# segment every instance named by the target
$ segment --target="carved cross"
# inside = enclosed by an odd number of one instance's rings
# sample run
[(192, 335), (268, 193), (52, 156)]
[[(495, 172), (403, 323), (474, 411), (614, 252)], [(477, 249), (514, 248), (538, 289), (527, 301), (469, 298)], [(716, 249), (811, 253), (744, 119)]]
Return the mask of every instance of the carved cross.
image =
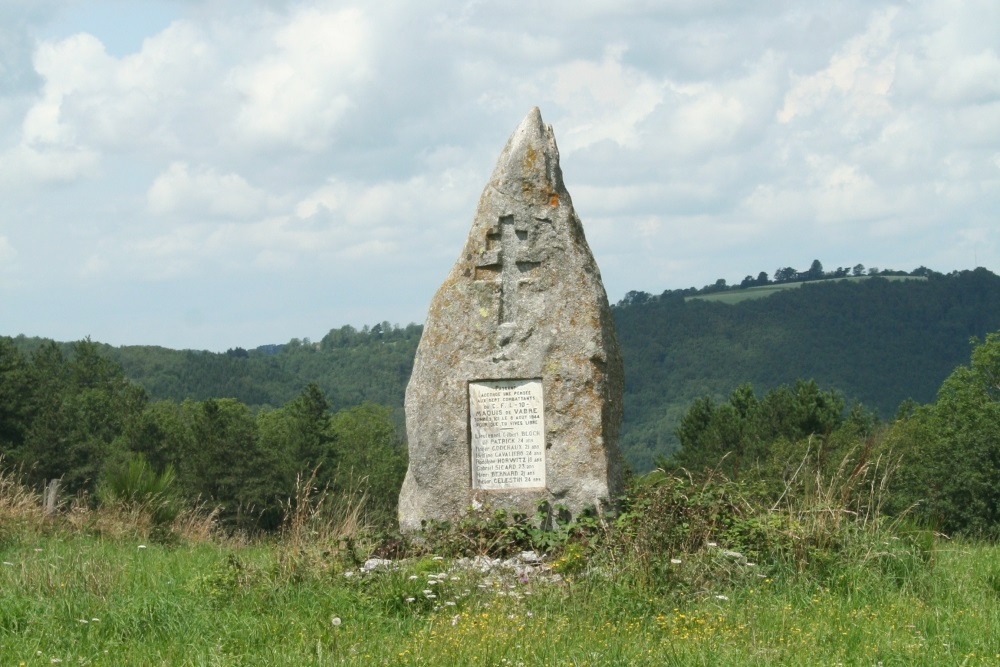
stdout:
[(540, 266), (540, 262), (533, 259), (527, 251), (528, 231), (526, 226), (516, 223), (513, 216), (502, 216), (495, 229), (487, 233), (487, 251), (481, 263), (476, 265), (476, 280), (491, 280), (499, 282), (500, 294), (499, 323), (504, 324), (515, 320), (518, 287), (523, 275)]

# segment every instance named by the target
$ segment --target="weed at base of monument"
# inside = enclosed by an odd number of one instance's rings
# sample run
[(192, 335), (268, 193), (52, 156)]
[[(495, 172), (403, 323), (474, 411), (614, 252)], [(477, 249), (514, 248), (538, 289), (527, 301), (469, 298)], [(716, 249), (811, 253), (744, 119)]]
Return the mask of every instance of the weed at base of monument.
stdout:
[(699, 596), (773, 577), (807, 579), (821, 586), (835, 586), (857, 591), (885, 580), (901, 587), (917, 585), (933, 560), (933, 539), (928, 543), (927, 531), (901, 531), (903, 516), (891, 519), (880, 514), (881, 496), (888, 487), (893, 468), (880, 458), (868, 460), (869, 447), (850, 452), (832, 474), (817, 473), (805, 486), (793, 475), (787, 482), (787, 489), (776, 502), (763, 484), (733, 481), (712, 470), (699, 477), (685, 471), (670, 473), (659, 470), (634, 480), (613, 529), (614, 539), (600, 553), (610, 570), (644, 588)]
[(548, 557), (558, 556), (570, 543), (578, 543), (583, 548), (589, 548), (599, 532), (601, 523), (594, 510), (585, 511), (573, 518), (564, 506), (551, 504), (543, 500), (538, 503), (534, 516), (529, 518), (527, 514), (482, 506), (471, 510), (456, 522), (436, 521), (425, 521), (420, 537), (424, 552), (453, 557), (476, 555), (505, 558), (529, 550)]
[(361, 484), (339, 497), (333, 497), (327, 486), (321, 489), (316, 486), (317, 472), (315, 468), (307, 478), (301, 474), (296, 476), (295, 495), (284, 504), (284, 520), (282, 525), (279, 567), (287, 576), (302, 577), (309, 573), (327, 572), (344, 561), (354, 564), (361, 562), (373, 548), (368, 539), (370, 528), (365, 520), (363, 509), (366, 503), (366, 497)]

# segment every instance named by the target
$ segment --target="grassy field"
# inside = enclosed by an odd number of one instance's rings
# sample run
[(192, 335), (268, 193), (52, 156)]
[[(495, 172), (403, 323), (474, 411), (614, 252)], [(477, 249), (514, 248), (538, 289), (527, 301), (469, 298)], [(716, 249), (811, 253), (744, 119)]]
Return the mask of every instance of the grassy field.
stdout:
[(908, 585), (859, 587), (843, 581), (824, 586), (806, 578), (761, 579), (696, 595), (654, 596), (595, 571), (554, 582), (528, 577), (491, 578), (454, 566), (454, 562), (419, 559), (348, 579), (336, 568), (288, 569), (280, 546), (235, 547), (212, 544), (168, 547), (89, 537), (49, 537), (4, 547), (0, 591), (0, 653), (3, 665), (591, 665), (815, 665), (819, 664), (964, 665), (1000, 664), (1000, 554), (992, 547), (956, 544), (939, 551), (933, 572)]
[[(817, 281), (785, 283), (741, 289), (710, 294), (686, 297), (685, 301), (696, 299), (719, 302), (729, 304), (733, 304), (748, 300), (763, 298), (783, 290), (800, 288), (803, 284), (815, 284), (829, 282), (857, 282), (870, 279), (870, 276), (852, 276), (841, 278)], [(927, 280), (922, 276), (879, 276), (891, 281)]]
[[(359, 566), (372, 552), (352, 513), (340, 514), (336, 525), (303, 511), (292, 516), (282, 535), (255, 543), (214, 533), (210, 514), (185, 513), (166, 532), (155, 529), (140, 508), (93, 508), (78, 501), (55, 516), (45, 516), (38, 497), (0, 474), (0, 665), (526, 665), (1000, 665), (1000, 550), (990, 545), (955, 542), (925, 533), (910, 534), (875, 519), (872, 512), (799, 505), (794, 513), (748, 512), (735, 484), (692, 485), (688, 479), (660, 476), (613, 526), (595, 526), (586, 540), (554, 545), (542, 563), (470, 560), (514, 534), (470, 525), (438, 543), (445, 557), (425, 548), (381, 563), (369, 571)], [(726, 550), (737, 534), (754, 536), (745, 555)]]

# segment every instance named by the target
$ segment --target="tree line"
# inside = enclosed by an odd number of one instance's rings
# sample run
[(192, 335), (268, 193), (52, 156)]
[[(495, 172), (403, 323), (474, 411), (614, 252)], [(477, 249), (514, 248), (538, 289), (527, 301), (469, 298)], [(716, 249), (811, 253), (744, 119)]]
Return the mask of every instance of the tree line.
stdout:
[[(101, 485), (140, 465), (177, 482), (174, 491), (189, 504), (199, 499), (219, 508), (222, 521), (228, 528), (252, 531), (276, 529), (305, 478), (339, 498), (352, 495), (361, 501), (370, 521), (387, 529), (394, 526), (396, 501), (407, 462), (404, 449), (387, 408), (366, 404), (333, 413), (320, 388), (310, 383), (286, 406), (254, 412), (236, 399), (153, 401), (89, 340), (74, 344), (68, 356), (53, 342), (26, 356), (18, 351), (10, 338), (0, 338), (0, 454), (3, 466), (20, 466), (27, 481), (39, 486), (52, 479), (61, 479), (66, 491), (100, 496)], [(776, 503), (789, 495), (824, 493), (815, 480), (837, 480), (847, 489), (851, 478), (872, 464), (884, 471), (879, 489), (881, 510), (939, 531), (1000, 538), (1000, 385), (1000, 331), (974, 342), (970, 362), (953, 369), (926, 406), (904, 401), (892, 419), (884, 420), (857, 403), (848, 405), (841, 393), (810, 380), (779, 386), (759, 396), (748, 382), (740, 385), (721, 401), (707, 395), (694, 400), (681, 417), (677, 432), (680, 448), (655, 462), (660, 468), (722, 475), (757, 488)]]
[(406, 469), (406, 453), (389, 409), (367, 402), (334, 412), (319, 386), (310, 382), (290, 401), (280, 407), (255, 410), (234, 398), (209, 398), (202, 400), (152, 400), (143, 387), (127, 378), (121, 366), (101, 352), (101, 346), (88, 340), (73, 344), (67, 352), (51, 341), (26, 354), (18, 350), (11, 338), (0, 338), (0, 453), (4, 465), (20, 467), (27, 481), (37, 485), (60, 478), (65, 492), (95, 494), (105, 481), (119, 477), (137, 462), (160, 476), (167, 473), (175, 480), (173, 491), (189, 501), (200, 499), (219, 508), (221, 520), (230, 528), (246, 530), (272, 529), (278, 526), (303, 477), (334, 496), (352, 494), (363, 499), (370, 519), (387, 526), (394, 523), (396, 495)]
[(730, 479), (758, 486), (775, 502), (791, 493), (821, 495), (826, 490), (815, 487), (817, 480), (835, 480), (845, 489), (866, 465), (880, 467), (879, 487), (867, 490), (888, 514), (943, 533), (1000, 538), (1000, 408), (1000, 331), (974, 343), (969, 363), (960, 365), (943, 381), (933, 401), (923, 406), (904, 402), (893, 418), (884, 422), (857, 404), (846, 410), (843, 397), (837, 391), (820, 389), (812, 380), (779, 387), (758, 397), (749, 384), (740, 385), (722, 402), (706, 396), (695, 401), (683, 417), (677, 433), (681, 446), (672, 456), (660, 459), (661, 467), (721, 473)]
[(821, 261), (815, 258), (805, 272), (790, 266), (782, 267), (775, 270), (772, 276), (763, 270), (755, 276), (747, 274), (739, 284), (728, 284), (726, 279), (720, 278), (713, 283), (699, 288), (692, 287), (678, 290), (668, 290), (659, 296), (638, 290), (630, 291), (616, 305), (620, 307), (645, 303), (665, 296), (680, 294), (686, 296), (705, 295), (728, 291), (783, 284), (846, 278), (907, 276), (925, 278), (942, 276), (942, 274), (921, 266), (909, 272), (893, 269), (866, 268), (863, 264), (857, 264), (852, 267), (839, 266), (831, 271), (825, 271)]
[[(882, 419), (889, 419), (905, 399), (928, 404), (947, 375), (968, 356), (968, 340), (1000, 329), (1000, 278), (985, 269), (944, 274), (917, 269), (927, 280), (896, 282), (877, 275), (858, 282), (815, 281), (756, 300), (728, 304), (686, 299), (688, 290), (668, 290), (659, 295), (623, 301), (612, 308), (625, 366), (624, 420), (620, 442), (625, 457), (636, 471), (645, 471), (681, 445), (676, 433), (685, 412), (700, 396), (723, 400), (744, 382), (763, 392), (807, 378), (840, 391), (848, 405), (858, 401)], [(403, 398), (422, 328), (414, 324), (399, 326), (385, 322), (358, 329), (348, 326), (333, 329), (317, 341), (303, 339), (222, 353), (149, 347), (113, 347), (94, 343), (98, 351), (123, 369), (123, 375), (145, 389), (149, 401), (196, 402), (234, 398), (255, 414), (288, 405), (312, 382), (319, 388), (334, 413), (368, 402), (385, 406), (398, 433), (403, 430)], [(47, 341), (17, 337), (12, 344), (24, 355), (34, 354)], [(59, 344), (62, 354), (71, 355), (73, 344)]]
[(667, 291), (653, 299), (615, 306), (614, 317), (626, 371), (622, 449), (636, 470), (649, 470), (658, 458), (669, 454), (681, 445), (677, 434), (681, 419), (693, 402), (705, 395), (719, 402), (747, 382), (760, 392), (808, 379), (841, 392), (848, 407), (857, 402), (882, 419), (890, 419), (905, 400), (928, 404), (953, 369), (968, 358), (970, 337), (982, 338), (1000, 328), (1000, 277), (984, 269), (929, 275), (925, 281), (891, 281), (879, 276), (857, 282), (835, 281), (808, 283), (799, 288), (779, 291), (765, 298), (730, 304), (696, 299), (686, 300), (684, 291)]

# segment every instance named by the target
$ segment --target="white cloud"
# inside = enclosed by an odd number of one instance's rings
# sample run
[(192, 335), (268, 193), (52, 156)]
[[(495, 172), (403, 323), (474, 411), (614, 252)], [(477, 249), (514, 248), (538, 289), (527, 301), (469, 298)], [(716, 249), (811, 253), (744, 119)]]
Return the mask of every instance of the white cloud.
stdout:
[(0, 186), (15, 191), (22, 187), (40, 184), (63, 184), (75, 181), (82, 177), (96, 175), (100, 162), (100, 155), (95, 151), (82, 146), (36, 146), (20, 144), (0, 154)]
[[(71, 21), (48, 33), (39, 27), (64, 5), (52, 1), (29, 21), (0, 2), (0, 68), (17, 79), (0, 90), (0, 233), (24, 283), (61, 285), (64, 279), (95, 287), (128, 284), (162, 293), (197, 282), (206, 292), (228, 279), (254, 294), (287, 284), (338, 304), (327, 312), (331, 327), (349, 320), (342, 301), (356, 299), (379, 318), (416, 318), (461, 247), (479, 195), (504, 140), (528, 110), (538, 104), (562, 148), (564, 174), (613, 299), (628, 290), (699, 285), (813, 259), (892, 266), (902, 260), (950, 271), (956, 258), (980, 253), (999, 271), (1000, 149), (1000, 4), (989, 0), (790, 4), (784, 1), (484, 3), (343, 3), (330, 0), (215, 0), (164, 4), (149, 33), (107, 38), (111, 50)], [(115, 305), (140, 317), (147, 304)]]
[(551, 75), (554, 80), (552, 98), (558, 105), (570, 110), (561, 144), (569, 152), (608, 139), (624, 147), (635, 148), (641, 139), (637, 126), (663, 101), (663, 84), (634, 69), (623, 65), (621, 61), (625, 48), (621, 45), (614, 45), (607, 49), (600, 63), (578, 60), (553, 68)]
[(268, 197), (266, 193), (253, 187), (240, 175), (233, 173), (222, 174), (210, 167), (203, 166), (192, 169), (187, 163), (175, 162), (153, 182), (147, 194), (149, 211), (157, 215), (171, 215), (202, 216), (212, 218), (247, 219), (263, 213), (268, 207)]
[(784, 106), (778, 115), (778, 120), (785, 124), (797, 117), (806, 116), (830, 104), (836, 105), (840, 111), (855, 114), (883, 114), (891, 110), (887, 97), (893, 80), (896, 55), (892, 42), (892, 21), (899, 12), (895, 7), (873, 15), (865, 33), (851, 39), (833, 56), (825, 69), (810, 75), (794, 76), (795, 84), (786, 96)]
[(10, 270), (17, 256), (16, 250), (7, 238), (3, 236), (0, 236), (0, 266), (6, 271)]
[(19, 273), (18, 258), (18, 253), (10, 241), (5, 236), (0, 236), (0, 288), (4, 288), (12, 286), (17, 283), (16, 277)]
[(321, 150), (328, 147), (334, 128), (345, 112), (353, 106), (353, 89), (373, 75), (368, 59), (369, 26), (360, 10), (324, 11), (310, 6), (297, 11), (274, 35), (272, 47), (249, 64), (237, 67), (230, 73), (229, 84), (242, 98), (236, 121), (236, 129), (245, 141), (263, 144), (291, 145), (304, 150)]

